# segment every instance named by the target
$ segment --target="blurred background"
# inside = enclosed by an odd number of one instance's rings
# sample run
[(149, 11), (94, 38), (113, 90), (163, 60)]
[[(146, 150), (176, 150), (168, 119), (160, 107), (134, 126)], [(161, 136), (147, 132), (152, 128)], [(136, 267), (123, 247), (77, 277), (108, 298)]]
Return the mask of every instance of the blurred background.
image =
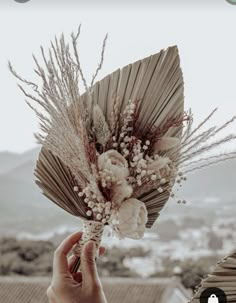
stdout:
[[(13, 277), (28, 276), (50, 276), (52, 269), (52, 253), (60, 241), (68, 234), (81, 228), (80, 220), (66, 213), (42, 196), (34, 181), (33, 173), (40, 147), (36, 145), (33, 135), (38, 129), (37, 119), (26, 103), (7, 67), (7, 60), (11, 61), (17, 71), (26, 78), (34, 80), (32, 53), (39, 56), (39, 48), (42, 44), (46, 50), (54, 36), (64, 32), (69, 40), (71, 31), (76, 31), (81, 22), (82, 26), (80, 45), (80, 58), (86, 78), (90, 80), (99, 60), (102, 41), (107, 31), (109, 35), (105, 56), (105, 62), (99, 79), (120, 67), (156, 52), (171, 45), (178, 45), (185, 82), (185, 110), (191, 107), (196, 124), (215, 108), (220, 108), (208, 125), (222, 124), (236, 113), (236, 91), (235, 87), (236, 71), (236, 42), (235, 38), (236, 18), (236, 6), (231, 5), (224, 0), (204, 1), (145, 1), (145, 4), (140, 1), (99, 2), (53, 1), (32, 0), (26, 3), (20, 3), (8, 0), (0, 3), (0, 83), (1, 89), (0, 106), (0, 275)], [(108, 249), (105, 255), (98, 262), (100, 274), (104, 277), (122, 277), (162, 279), (171, 279), (175, 276), (187, 290), (193, 290), (203, 276), (213, 269), (216, 261), (234, 249), (236, 241), (236, 195), (235, 182), (236, 160), (208, 168), (189, 177), (183, 189), (178, 192), (178, 197), (186, 200), (188, 204), (177, 204), (175, 200), (170, 200), (152, 229), (148, 230), (141, 241), (127, 240), (120, 241), (112, 236), (108, 229), (103, 242)], [(232, 124), (227, 132), (235, 133), (236, 125)], [(235, 149), (235, 145), (229, 145), (223, 149), (228, 151)]]

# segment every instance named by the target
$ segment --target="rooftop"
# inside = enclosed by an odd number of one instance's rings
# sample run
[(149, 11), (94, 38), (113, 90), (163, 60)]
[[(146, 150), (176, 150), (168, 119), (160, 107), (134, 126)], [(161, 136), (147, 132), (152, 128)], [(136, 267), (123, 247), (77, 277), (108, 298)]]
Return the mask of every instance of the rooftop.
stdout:
[[(110, 278), (108, 279), (102, 279), (103, 288), (109, 303), (144, 303), (187, 303), (190, 295), (177, 279), (146, 279), (120, 278)], [(48, 303), (46, 295), (46, 290), (50, 283), (50, 278), (36, 278), (0, 277), (0, 297), (2, 303)]]

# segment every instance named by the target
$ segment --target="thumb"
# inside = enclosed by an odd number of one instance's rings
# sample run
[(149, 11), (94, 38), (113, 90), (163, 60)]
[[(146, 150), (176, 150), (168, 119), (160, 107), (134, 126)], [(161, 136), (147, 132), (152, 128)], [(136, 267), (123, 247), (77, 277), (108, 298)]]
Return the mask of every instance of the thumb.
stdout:
[(83, 283), (87, 285), (88, 286), (92, 287), (96, 284), (97, 285), (99, 281), (96, 264), (95, 260), (96, 256), (96, 249), (94, 241), (88, 241), (84, 246), (82, 250), (81, 259), (81, 266), (83, 278)]

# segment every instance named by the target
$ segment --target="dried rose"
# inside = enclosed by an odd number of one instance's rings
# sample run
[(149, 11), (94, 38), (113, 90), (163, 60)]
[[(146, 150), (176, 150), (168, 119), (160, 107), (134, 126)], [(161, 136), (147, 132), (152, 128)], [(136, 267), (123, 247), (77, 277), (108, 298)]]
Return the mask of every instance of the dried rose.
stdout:
[(148, 218), (147, 210), (144, 203), (134, 198), (130, 198), (130, 199), (125, 200), (121, 205), (117, 213), (117, 218), (119, 223), (114, 226), (114, 230), (117, 234), (119, 238), (125, 238), (125, 237), (134, 239), (138, 239), (142, 238), (144, 234), (145, 228)]
[(110, 150), (98, 156), (98, 169), (101, 171), (106, 169), (112, 173), (117, 179), (122, 181), (122, 180), (126, 179), (129, 175), (128, 163), (126, 159), (118, 152), (115, 150)]

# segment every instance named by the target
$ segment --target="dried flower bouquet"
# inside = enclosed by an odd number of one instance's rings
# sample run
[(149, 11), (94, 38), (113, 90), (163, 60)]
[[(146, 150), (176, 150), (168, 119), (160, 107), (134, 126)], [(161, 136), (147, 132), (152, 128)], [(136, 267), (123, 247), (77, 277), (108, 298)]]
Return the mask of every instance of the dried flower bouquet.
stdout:
[[(39, 117), (41, 132), (35, 135), (42, 148), (37, 163), (35, 172), (37, 183), (47, 197), (66, 211), (85, 220), (83, 238), (73, 251), (79, 256), (83, 243), (92, 238), (99, 247), (104, 226), (108, 224), (119, 238), (127, 238), (139, 239), (143, 237), (145, 229), (152, 226), (169, 197), (175, 195), (172, 190), (174, 183), (181, 185), (187, 174), (201, 168), (223, 161), (235, 158), (236, 152), (216, 154), (208, 153), (222, 145), (235, 139), (235, 135), (218, 138), (219, 133), (234, 121), (235, 117), (221, 126), (203, 129), (215, 110), (197, 127), (192, 127), (193, 118), (191, 112), (184, 112), (183, 81), (177, 46), (170, 47), (158, 53), (120, 69), (94, 84), (96, 77), (103, 64), (106, 38), (103, 42), (101, 60), (90, 84), (86, 82), (80, 63), (77, 44), (80, 33), (80, 28), (76, 35), (72, 34), (72, 43), (66, 43), (63, 35), (52, 43), (47, 56), (41, 47), (44, 68), (34, 56), (36, 67), (35, 71), (42, 83), (38, 85), (19, 76), (9, 62), (10, 71), (25, 85), (30, 88), (32, 92), (19, 85), (28, 100), (26, 101)], [(86, 91), (81, 95), (79, 86), (81, 80)]]

